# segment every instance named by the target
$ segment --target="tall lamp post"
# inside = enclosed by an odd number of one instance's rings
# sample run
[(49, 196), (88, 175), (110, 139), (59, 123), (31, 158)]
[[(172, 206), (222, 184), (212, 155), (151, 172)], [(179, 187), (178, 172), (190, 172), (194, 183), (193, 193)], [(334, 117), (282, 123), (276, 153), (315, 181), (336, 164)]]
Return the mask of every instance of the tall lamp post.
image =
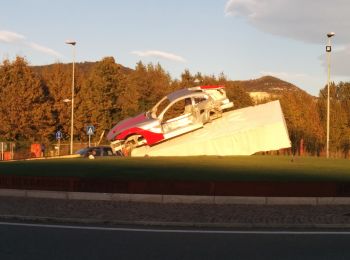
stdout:
[(328, 63), (328, 69), (327, 88), (327, 131), (326, 150), (326, 157), (329, 158), (329, 141), (330, 123), (330, 66), (331, 48), (331, 37), (332, 37), (336, 34), (333, 32), (329, 32), (331, 33), (327, 33), (328, 41), (328, 43), (326, 47), (326, 52), (328, 53), (327, 57)]
[(71, 45), (72, 45), (73, 56), (72, 69), (72, 85), (71, 104), (71, 124), (70, 143), (70, 154), (73, 154), (73, 144), (74, 126), (74, 96), (75, 80), (74, 76), (75, 70), (75, 49), (76, 41), (73, 41), (69, 40), (64, 43)]

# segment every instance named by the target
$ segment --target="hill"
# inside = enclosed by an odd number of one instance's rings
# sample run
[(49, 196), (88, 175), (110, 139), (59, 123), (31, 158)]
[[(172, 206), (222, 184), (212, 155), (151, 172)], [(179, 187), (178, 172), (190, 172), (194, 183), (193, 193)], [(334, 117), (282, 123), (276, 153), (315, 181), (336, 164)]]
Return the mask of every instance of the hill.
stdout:
[[(88, 75), (93, 68), (98, 64), (98, 61), (94, 62), (79, 62), (75, 63), (76, 69), (81, 71), (84, 75)], [(50, 65), (35, 66), (31, 66), (32, 70), (37, 73), (41, 74), (43, 70), (48, 69), (58, 64), (48, 64)], [(127, 74), (133, 71), (133, 69), (131, 69), (120, 64), (118, 64), (120, 67), (122, 72), (126, 74)], [(72, 68), (72, 63), (62, 63), (63, 67), (68, 70), (71, 70)]]
[(277, 78), (272, 76), (264, 76), (257, 79), (242, 81), (233, 81), (234, 85), (242, 87), (245, 91), (249, 93), (250, 96), (256, 103), (265, 99), (276, 98), (283, 96), (288, 93), (288, 94), (293, 93), (297, 94), (298, 93), (305, 96), (313, 97), (305, 91), (290, 83)]
[[(272, 76), (264, 76), (258, 79), (235, 81), (229, 81), (234, 85), (240, 87), (247, 92), (252, 96), (255, 93), (261, 93), (263, 96), (265, 92), (269, 96), (283, 95), (284, 92), (302, 92), (308, 95), (305, 91), (290, 83), (277, 78)], [(98, 61), (94, 62), (79, 62), (75, 63), (76, 69), (81, 71), (84, 75), (88, 75), (93, 68), (98, 64)], [(41, 74), (43, 70), (48, 69), (56, 65), (57, 64), (48, 64), (50, 65), (35, 66), (31, 66), (34, 72)], [(124, 66), (120, 64), (117, 64), (120, 66), (122, 73), (128, 74), (135, 70)], [(67, 71), (71, 70), (72, 63), (61, 64)]]
[[(262, 103), (272, 99), (280, 99), (280, 98), (290, 94), (299, 95), (310, 97), (315, 100), (317, 99), (295, 85), (272, 76), (264, 76), (257, 79), (229, 81), (226, 90), (229, 97), (233, 98), (239, 95), (238, 99), (242, 99), (243, 101), (236, 100), (236, 107), (243, 107), (250, 104), (257, 103)], [(87, 77), (94, 68), (100, 61), (95, 62), (80, 62), (76, 63), (76, 70), (80, 71), (80, 75), (84, 78)], [(31, 66), (34, 72), (43, 75), (48, 70), (58, 64), (48, 64), (50, 65), (36, 66)], [(123, 74), (127, 75), (133, 72), (135, 70), (117, 63)], [(70, 73), (72, 67), (72, 63), (61, 64), (64, 70)], [(237, 90), (247, 93), (246, 98), (242, 93), (238, 93)], [(234, 86), (236, 88), (231, 88), (230, 86)], [(252, 101), (249, 101), (249, 96)]]
[(288, 91), (301, 91), (305, 92), (296, 86), (290, 83), (274, 77), (272, 76), (264, 76), (262, 77), (257, 79), (242, 81), (234, 81), (234, 83), (241, 86), (245, 88), (247, 92), (265, 92), (273, 94), (281, 94), (281, 92)]

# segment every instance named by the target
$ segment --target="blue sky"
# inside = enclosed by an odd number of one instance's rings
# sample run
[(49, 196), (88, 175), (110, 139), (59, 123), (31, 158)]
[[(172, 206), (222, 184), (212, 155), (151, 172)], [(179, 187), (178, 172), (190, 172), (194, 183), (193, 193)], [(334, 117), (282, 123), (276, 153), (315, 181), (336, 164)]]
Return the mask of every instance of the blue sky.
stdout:
[(176, 79), (187, 68), (193, 73), (199, 72), (217, 75), (222, 72), (231, 80), (244, 80), (257, 78), (266, 75), (272, 75), (295, 84), (315, 96), (327, 82), (325, 48), (327, 41), (326, 33), (333, 30), (337, 35), (331, 40), (333, 45), (331, 78), (335, 81), (350, 81), (350, 17), (347, 12), (350, 8), (350, 2), (343, 0), (324, 1), (298, 0), (154, 0), (113, 0), (86, 1), (82, 0), (67, 1), (31, 0), (3, 0), (1, 4), (0, 27), (0, 59), (13, 59), (16, 55), (25, 56), (29, 63), (33, 65), (50, 64), (56, 62), (72, 62), (71, 48), (63, 42), (70, 38), (77, 41), (76, 52), (78, 61), (97, 61), (106, 56), (114, 56), (117, 62), (133, 69), (138, 61), (158, 63)]

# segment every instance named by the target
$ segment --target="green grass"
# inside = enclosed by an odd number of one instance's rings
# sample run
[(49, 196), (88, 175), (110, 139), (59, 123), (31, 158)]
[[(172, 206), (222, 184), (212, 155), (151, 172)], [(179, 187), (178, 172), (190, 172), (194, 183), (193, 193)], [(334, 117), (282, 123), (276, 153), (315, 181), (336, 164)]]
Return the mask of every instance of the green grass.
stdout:
[(69, 176), (93, 178), (111, 178), (121, 180), (192, 180), (215, 181), (327, 181), (350, 181), (350, 160), (340, 159), (330, 159), (309, 157), (295, 158), (291, 161), (292, 157), (278, 156), (244, 156), (226, 157), (205, 156), (201, 157), (182, 157), (114, 158), (90, 160), (86, 159), (64, 159), (6, 162), (0, 163), (0, 175), (35, 176)]

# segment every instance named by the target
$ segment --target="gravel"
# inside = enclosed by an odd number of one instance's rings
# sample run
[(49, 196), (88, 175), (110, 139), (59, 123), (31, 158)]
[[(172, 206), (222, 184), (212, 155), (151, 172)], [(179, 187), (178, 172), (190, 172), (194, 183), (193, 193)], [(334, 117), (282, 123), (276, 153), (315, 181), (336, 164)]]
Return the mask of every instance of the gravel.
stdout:
[(21, 219), (25, 220), (66, 221), (81, 223), (140, 224), (165, 225), (198, 226), (254, 227), (324, 227), (350, 227), (350, 205), (324, 206), (294, 206), (243, 205), (219, 205), (197, 204), (170, 204), (104, 201), (89, 201), (50, 199), (27, 198), (9, 197), (0, 197), (0, 219)]

